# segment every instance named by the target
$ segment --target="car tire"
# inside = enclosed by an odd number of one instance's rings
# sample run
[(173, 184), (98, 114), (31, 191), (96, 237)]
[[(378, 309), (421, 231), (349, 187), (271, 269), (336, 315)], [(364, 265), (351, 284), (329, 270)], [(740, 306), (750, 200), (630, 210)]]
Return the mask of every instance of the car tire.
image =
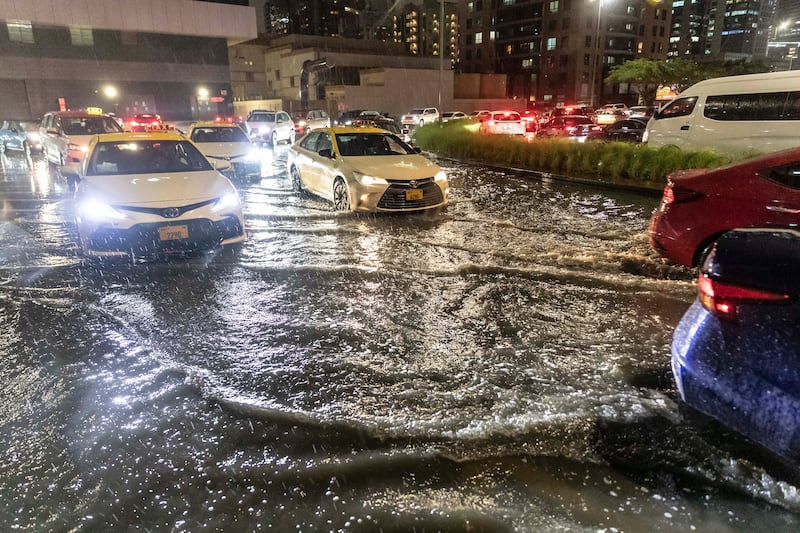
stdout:
[(338, 177), (334, 180), (333, 189), (333, 201), (335, 210), (340, 211), (351, 211), (351, 205), (349, 191), (345, 181), (342, 177)]
[(294, 144), (296, 137), (296, 133), (293, 129), (292, 131), (291, 129), (289, 139), (289, 145)]
[(271, 135), (271, 144), (274, 148), (278, 143), (278, 136), (277, 131), (274, 131), (274, 129)]
[(304, 191), (302, 184), (301, 176), (296, 166), (292, 166), (290, 172), (291, 178), (291, 182), (293, 191), (301, 195)]

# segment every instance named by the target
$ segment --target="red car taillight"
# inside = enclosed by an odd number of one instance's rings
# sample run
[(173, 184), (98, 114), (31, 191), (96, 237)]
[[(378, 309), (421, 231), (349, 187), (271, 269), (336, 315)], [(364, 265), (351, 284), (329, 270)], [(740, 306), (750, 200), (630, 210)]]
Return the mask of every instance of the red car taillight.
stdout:
[(664, 189), (662, 199), (662, 207), (677, 202), (685, 202), (700, 198), (704, 195), (697, 191), (685, 188), (678, 187), (673, 183), (669, 183)]
[(490, 126), (494, 126), (496, 124), (495, 120), (488, 120), (487, 123)]
[(139, 125), (139, 123), (135, 120), (131, 120), (130, 124), (134, 127)]
[(728, 284), (713, 279), (702, 273), (698, 280), (698, 298), (704, 307), (717, 316), (735, 318), (737, 306), (743, 303), (779, 303), (788, 302), (790, 298), (788, 294), (777, 293)]

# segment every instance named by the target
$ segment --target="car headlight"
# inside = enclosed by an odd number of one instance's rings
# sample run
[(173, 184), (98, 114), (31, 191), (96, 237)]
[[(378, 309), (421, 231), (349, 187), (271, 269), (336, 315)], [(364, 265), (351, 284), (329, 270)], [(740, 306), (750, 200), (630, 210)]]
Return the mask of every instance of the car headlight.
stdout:
[(270, 127), (263, 125), (261, 126), (259, 126), (258, 131), (263, 134), (269, 132)]
[(388, 185), (388, 181), (384, 179), (368, 175), (355, 171), (354, 176), (360, 183), (367, 186), (372, 185)]
[(437, 172), (434, 178), (436, 182), (447, 181), (447, 176), (445, 172), (444, 171), (441, 171)]
[(229, 193), (219, 198), (211, 210), (215, 212), (239, 207), (239, 199), (237, 193)]
[(109, 204), (95, 199), (85, 199), (80, 201), (79, 206), (79, 210), (83, 218), (97, 222), (120, 220), (125, 218), (125, 215)]

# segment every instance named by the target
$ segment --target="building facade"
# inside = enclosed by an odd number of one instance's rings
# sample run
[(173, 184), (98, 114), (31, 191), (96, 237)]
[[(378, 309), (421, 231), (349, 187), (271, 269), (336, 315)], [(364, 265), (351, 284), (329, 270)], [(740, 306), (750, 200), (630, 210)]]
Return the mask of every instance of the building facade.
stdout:
[(78, 109), (95, 106), (124, 117), (143, 112), (159, 113), (167, 120), (204, 119), (233, 111), (228, 58), (228, 45), (256, 37), (254, 9), (249, 7), (188, 0), (85, 0), (66, 9), (55, 9), (51, 0), (0, 0), (0, 101), (0, 117), (36, 120), (49, 110)]
[(464, 72), (501, 73), (508, 76), (508, 97), (528, 100), (533, 104), (555, 104), (584, 102), (596, 105), (611, 101), (635, 103), (636, 95), (623, 86), (607, 86), (603, 81), (612, 66), (637, 58), (666, 59), (668, 49), (671, 14), (668, 3), (643, 0), (594, 1), (560, 0), (543, 1), (517, 0), (476, 0), (467, 2), (463, 23), (460, 66)]
[(361, 12), (365, 6), (365, 0), (258, 0), (257, 2), (263, 23), (263, 33), (270, 35), (282, 35), (291, 34), (325, 36), (330, 37), (363, 38), (364, 34), (361, 27)]

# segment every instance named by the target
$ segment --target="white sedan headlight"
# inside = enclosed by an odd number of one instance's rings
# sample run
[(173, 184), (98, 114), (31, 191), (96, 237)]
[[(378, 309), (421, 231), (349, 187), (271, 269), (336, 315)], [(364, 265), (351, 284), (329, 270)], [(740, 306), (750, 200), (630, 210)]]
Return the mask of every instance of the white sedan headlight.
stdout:
[(447, 176), (445, 172), (443, 171), (439, 171), (435, 176), (435, 181), (439, 182), (443, 181), (447, 181)]
[(212, 209), (215, 213), (223, 210), (239, 207), (239, 199), (237, 193), (228, 193), (218, 199), (216, 203)]
[(262, 156), (261, 149), (255, 146), (249, 149), (249, 150), (245, 156), (245, 159), (252, 162), (259, 161)]
[(262, 134), (269, 132), (270, 128), (268, 127), (270, 126), (262, 125), (257, 129), (259, 129), (259, 133), (263, 133)]
[(366, 186), (375, 185), (388, 185), (388, 181), (384, 179), (368, 175), (355, 171), (353, 172), (354, 176), (361, 184)]
[(83, 218), (97, 222), (105, 222), (124, 219), (125, 215), (110, 205), (101, 201), (92, 199), (83, 199), (79, 205), (79, 210)]

